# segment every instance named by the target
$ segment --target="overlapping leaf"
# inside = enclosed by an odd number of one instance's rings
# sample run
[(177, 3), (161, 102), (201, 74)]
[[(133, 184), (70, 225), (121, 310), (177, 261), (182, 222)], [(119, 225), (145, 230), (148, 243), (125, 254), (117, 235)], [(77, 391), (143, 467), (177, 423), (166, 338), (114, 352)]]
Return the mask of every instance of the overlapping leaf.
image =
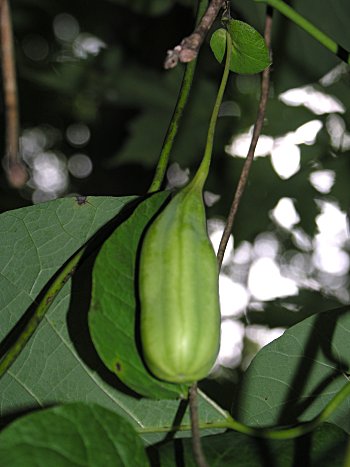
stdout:
[(0, 439), (0, 465), (10, 467), (44, 467), (48, 466), (63, 467), (87, 466), (91, 467), (126, 466), (145, 467), (149, 465), (142, 441), (130, 424), (120, 416), (113, 412), (97, 405), (76, 403), (39, 411), (22, 417), (1, 432)]
[[(240, 420), (249, 425), (261, 427), (265, 426), (288, 425), (309, 420), (318, 415), (336, 393), (349, 383), (350, 358), (349, 351), (350, 321), (350, 307), (344, 307), (339, 309), (318, 313), (306, 319), (287, 330), (283, 335), (262, 349), (253, 360), (242, 380), (234, 407), (235, 414)], [(329, 420), (350, 433), (350, 401), (348, 400), (338, 407)]]
[[(307, 459), (307, 465), (317, 467), (330, 467), (343, 465), (343, 460), (345, 455), (347, 443), (347, 437), (343, 430), (329, 424), (323, 424), (306, 439), (288, 440), (279, 441), (275, 440), (261, 440), (238, 433), (231, 432), (223, 435), (202, 438), (203, 449), (210, 467), (259, 467), (267, 465), (277, 467), (292, 467), (299, 464)], [(193, 467), (197, 465), (193, 457), (191, 444), (188, 439), (179, 444), (170, 443), (158, 449), (162, 467), (172, 467), (178, 465), (179, 459), (188, 467)]]
[[(28, 409), (45, 407), (53, 404), (80, 401), (97, 403), (119, 414), (129, 420), (146, 442), (158, 442), (171, 427), (175, 419), (179, 420), (186, 429), (184, 436), (189, 435), (189, 415), (178, 400), (151, 401), (139, 398), (119, 382), (116, 376), (108, 371), (99, 358), (91, 341), (87, 324), (87, 315), (91, 292), (91, 264), (85, 262), (63, 288), (51, 306), (35, 334), (30, 340), (14, 364), (0, 380), (0, 395), (1, 417), (5, 420)], [(134, 198), (100, 198), (88, 197), (84, 204), (79, 205), (75, 198), (55, 201), (14, 211), (1, 215), (1, 267), (4, 286), (0, 288), (1, 306), (1, 332), (5, 334), (11, 329), (45, 283), (66, 259), (106, 222), (116, 215), (124, 204)], [(218, 432), (210, 426), (225, 419), (225, 415), (209, 400), (201, 396), (199, 404), (200, 423), (209, 433)], [(24, 282), (24, 291), (21, 287), (21, 281), (14, 282), (27, 265), (26, 277), (29, 283)], [(183, 419), (176, 418), (180, 406), (185, 415)], [(26, 259), (32, 260), (29, 266)], [(41, 270), (40, 265), (47, 266)]]
[(136, 340), (137, 332), (136, 322), (137, 304), (136, 290), (137, 284), (137, 256), (141, 238), (147, 225), (169, 195), (169, 192), (161, 192), (142, 202), (126, 222), (118, 228), (104, 244), (96, 260), (93, 272), (93, 279), (92, 300), (89, 315), (89, 326), (94, 344), (101, 358), (107, 367), (113, 372), (128, 386), (140, 394), (153, 398), (176, 398), (181, 394), (186, 395), (186, 388), (176, 385), (162, 382), (153, 377), (146, 369), (140, 355)]
[(45, 285), (65, 262), (105, 224), (120, 212), (122, 208), (135, 198), (130, 196), (121, 198), (101, 197), (89, 197), (80, 200), (74, 197), (56, 200), (26, 208), (10, 211), (0, 215), (0, 317), (1, 321), (0, 338), (5, 336), (23, 313), (32, 303)]

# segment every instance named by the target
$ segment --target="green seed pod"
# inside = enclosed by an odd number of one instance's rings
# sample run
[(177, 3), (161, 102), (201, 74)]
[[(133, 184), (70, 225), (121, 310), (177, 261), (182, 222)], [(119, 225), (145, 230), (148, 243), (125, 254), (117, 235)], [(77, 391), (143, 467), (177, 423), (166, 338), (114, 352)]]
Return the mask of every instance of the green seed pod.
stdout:
[(139, 290), (141, 309), (141, 338), (145, 362), (153, 374), (160, 379), (175, 383), (192, 383), (207, 376), (218, 354), (220, 337), (220, 315), (218, 285), (218, 270), (216, 257), (207, 234), (205, 210), (202, 193), (203, 182), (195, 179), (178, 193), (174, 197), (154, 221), (147, 232), (141, 249), (139, 277)]
[(145, 362), (153, 374), (160, 379), (171, 382), (190, 384), (207, 376), (218, 354), (220, 337), (220, 316), (217, 261), (207, 234), (205, 211), (202, 192), (209, 170), (213, 145), (214, 132), (220, 106), (228, 77), (232, 45), (231, 37), (227, 31), (226, 36), (227, 51), (224, 71), (210, 121), (204, 154), (198, 170), (192, 182), (179, 192), (156, 218), (147, 232), (141, 250), (139, 276), (139, 293), (141, 308), (141, 338)]

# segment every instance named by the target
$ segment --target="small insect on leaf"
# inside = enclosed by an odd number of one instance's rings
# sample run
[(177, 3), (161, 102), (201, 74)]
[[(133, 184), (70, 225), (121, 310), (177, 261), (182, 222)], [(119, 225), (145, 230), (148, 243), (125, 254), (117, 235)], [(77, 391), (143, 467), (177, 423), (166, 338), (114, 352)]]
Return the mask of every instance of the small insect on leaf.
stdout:
[(75, 197), (76, 201), (79, 206), (84, 205), (87, 203), (88, 203), (87, 198), (87, 196), (80, 195), (76, 195)]

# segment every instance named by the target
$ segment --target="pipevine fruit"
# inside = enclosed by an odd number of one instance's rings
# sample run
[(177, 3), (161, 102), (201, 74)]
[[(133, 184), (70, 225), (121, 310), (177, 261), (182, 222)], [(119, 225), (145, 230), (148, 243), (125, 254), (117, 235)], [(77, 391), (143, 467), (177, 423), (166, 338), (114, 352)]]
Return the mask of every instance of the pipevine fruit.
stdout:
[(195, 177), (191, 183), (177, 193), (155, 219), (150, 226), (146, 234), (141, 248), (139, 276), (139, 293), (141, 308), (140, 324), (141, 328), (141, 340), (144, 360), (150, 371), (158, 378), (169, 382), (190, 384), (207, 376), (215, 361), (219, 350), (220, 332), (220, 314), (218, 284), (218, 268), (216, 258), (207, 233), (205, 210), (202, 193), (203, 177)]

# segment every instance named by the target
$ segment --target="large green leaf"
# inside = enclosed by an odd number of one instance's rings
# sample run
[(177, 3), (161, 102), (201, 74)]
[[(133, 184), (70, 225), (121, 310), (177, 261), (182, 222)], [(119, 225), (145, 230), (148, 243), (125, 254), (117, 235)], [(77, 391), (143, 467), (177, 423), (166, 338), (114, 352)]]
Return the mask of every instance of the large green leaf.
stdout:
[(7, 212), (0, 215), (0, 316), (1, 322), (0, 339), (6, 335), (26, 309), (31, 305), (45, 285), (65, 262), (105, 224), (118, 214), (125, 205), (136, 197), (128, 197), (119, 198), (103, 197), (98, 198), (94, 197), (80, 198), (70, 197)]
[[(278, 425), (288, 425), (311, 419), (320, 413), (330, 399), (349, 382), (348, 376), (350, 368), (349, 339), (350, 329), (350, 307), (344, 307), (339, 309), (318, 313), (306, 319), (287, 330), (283, 335), (262, 349), (253, 360), (241, 382), (234, 406), (235, 415), (247, 425), (263, 427)], [(349, 400), (338, 407), (329, 420), (350, 433)]]
[(160, 192), (144, 201), (138, 206), (128, 220), (118, 227), (104, 244), (97, 257), (93, 271), (93, 279), (92, 298), (89, 316), (89, 326), (93, 342), (101, 358), (107, 367), (119, 377), (128, 387), (145, 396), (158, 399), (177, 398), (180, 394), (187, 395), (187, 389), (178, 385), (162, 382), (153, 377), (146, 369), (141, 357), (135, 333), (137, 318), (137, 304), (136, 291), (138, 252), (142, 236), (146, 227), (168, 197), (170, 192)]
[(141, 440), (131, 425), (121, 417), (111, 411), (97, 405), (76, 403), (39, 411), (22, 417), (1, 432), (0, 439), (0, 465), (10, 467), (44, 467), (48, 466), (61, 467), (74, 467), (78, 466), (95, 467), (130, 466), (143, 467), (150, 466)]
[[(323, 424), (310, 435), (296, 440), (285, 440), (281, 441), (257, 439), (249, 436), (234, 432), (202, 438), (203, 449), (207, 460), (211, 467), (259, 467), (263, 466), (284, 467), (292, 467), (296, 465), (319, 467), (330, 467), (343, 465), (343, 460), (345, 455), (347, 443), (347, 437), (343, 430), (329, 424)], [(178, 465), (184, 465), (191, 467), (197, 465), (193, 457), (190, 439), (181, 442), (169, 443), (159, 449), (160, 466), (165, 467), (170, 467)]]
[[(93, 258), (89, 261), (85, 261), (71, 280), (67, 282), (51, 306), (37, 330), (15, 362), (0, 380), (0, 397), (1, 415), (3, 424), (25, 410), (44, 407), (58, 403), (81, 401), (97, 403), (118, 413), (129, 420), (147, 442), (156, 441), (162, 438), (174, 423), (181, 423), (181, 412), (186, 412), (182, 421), (184, 436), (189, 435), (189, 415), (184, 409), (184, 402), (174, 400), (154, 401), (139, 398), (119, 382), (115, 375), (109, 372), (98, 357), (91, 340), (87, 324), (87, 316), (91, 291), (91, 273)], [(52, 276), (59, 266), (100, 227), (119, 212), (123, 203), (121, 198), (98, 198), (88, 197), (85, 204), (78, 205), (75, 198), (60, 200), (14, 211), (1, 215), (1, 254), (0, 259), (2, 274), (0, 328), (3, 336), (8, 332), (35, 298), (42, 287)], [(218, 407), (205, 397), (200, 397), (200, 425), (210, 433), (215, 432), (212, 428), (213, 424), (224, 421), (225, 416)], [(21, 272), (27, 266), (26, 275)], [(30, 265), (26, 261), (27, 257), (31, 259)]]

